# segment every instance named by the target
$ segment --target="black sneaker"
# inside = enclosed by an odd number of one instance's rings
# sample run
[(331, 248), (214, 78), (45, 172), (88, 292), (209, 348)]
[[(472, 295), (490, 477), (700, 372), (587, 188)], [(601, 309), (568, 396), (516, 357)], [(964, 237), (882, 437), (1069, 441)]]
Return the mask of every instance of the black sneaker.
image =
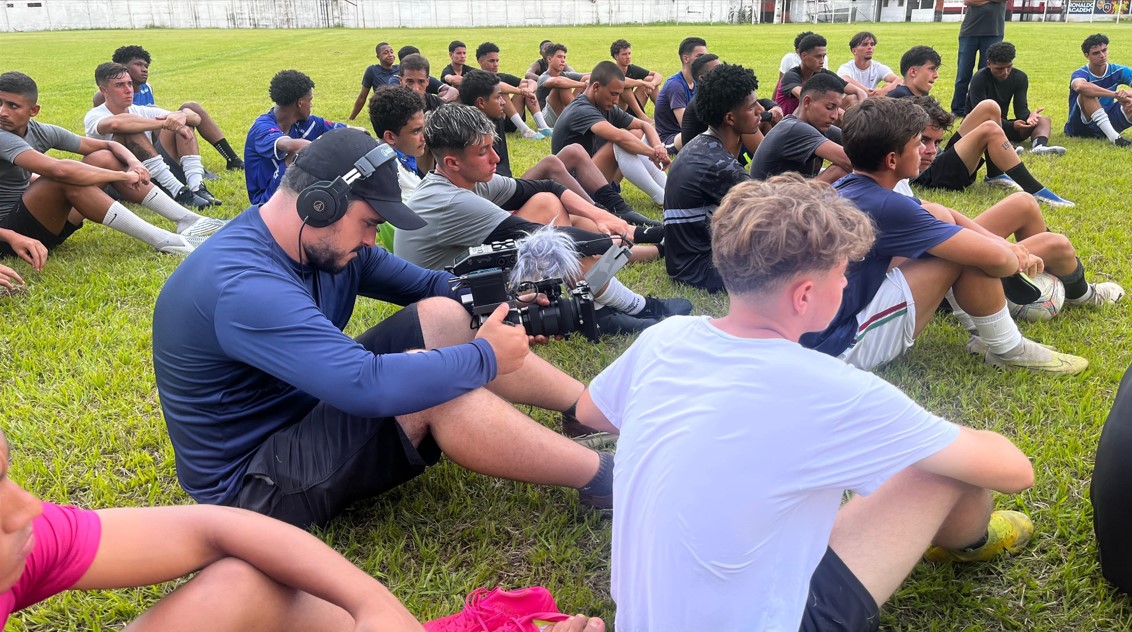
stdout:
[(1126, 148), (1132, 146), (1132, 141), (1122, 137), (1118, 137), (1114, 142), (1117, 147)]
[(186, 186), (181, 189), (173, 198), (178, 204), (188, 208), (194, 208), (199, 209), (211, 207), (212, 203), (198, 196)]
[(205, 169), (202, 178), (207, 181), (216, 181), (220, 179), (220, 176), (214, 172), (208, 169)]
[(235, 159), (228, 160), (226, 166), (226, 170), (244, 170), (244, 161), (239, 158), (233, 158)]
[(205, 185), (202, 183), (197, 190), (193, 192), (197, 197), (205, 200), (210, 204), (216, 206), (222, 205), (222, 201), (212, 195)]
[(669, 316), (690, 314), (692, 310), (692, 303), (686, 299), (682, 298), (670, 298), (664, 299), (651, 296), (647, 296), (645, 307), (636, 316), (639, 318), (651, 319), (659, 321)]
[(563, 412), (560, 416), (563, 435), (578, 443), (595, 450), (616, 447), (618, 436), (611, 433), (598, 431), (584, 425), (573, 415)]
[(620, 214), (614, 213), (615, 215), (629, 223), (640, 226), (653, 227), (658, 227), (664, 225), (660, 222), (650, 218), (634, 210)]
[(596, 311), (596, 318), (599, 330), (604, 335), (629, 334), (637, 333), (657, 323), (658, 320), (650, 318), (630, 315), (610, 307), (604, 307)]

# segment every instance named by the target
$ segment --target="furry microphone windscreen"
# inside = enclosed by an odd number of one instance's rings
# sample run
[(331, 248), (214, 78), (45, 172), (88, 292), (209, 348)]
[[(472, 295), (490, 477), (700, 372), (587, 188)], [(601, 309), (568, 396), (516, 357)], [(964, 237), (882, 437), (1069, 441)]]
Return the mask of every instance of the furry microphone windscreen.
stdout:
[(571, 236), (549, 225), (535, 231), (517, 242), (518, 251), (515, 265), (511, 272), (511, 285), (553, 277), (561, 278), (568, 284), (572, 284), (580, 277), (582, 272), (574, 242)]

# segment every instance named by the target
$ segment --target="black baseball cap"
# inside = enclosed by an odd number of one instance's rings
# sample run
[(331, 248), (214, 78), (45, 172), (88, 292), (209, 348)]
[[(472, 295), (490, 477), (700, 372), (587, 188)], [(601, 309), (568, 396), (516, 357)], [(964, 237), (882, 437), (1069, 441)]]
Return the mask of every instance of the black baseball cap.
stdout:
[(349, 128), (337, 128), (320, 136), (297, 154), (294, 165), (314, 177), (327, 181), (346, 176), (356, 169), (362, 176), (372, 170), (368, 177), (359, 177), (350, 183), (350, 197), (364, 200), (383, 218), (398, 229), (415, 230), (426, 226), (427, 222), (403, 204), (398, 180), (396, 154), (392, 147), (379, 143), (361, 130)]

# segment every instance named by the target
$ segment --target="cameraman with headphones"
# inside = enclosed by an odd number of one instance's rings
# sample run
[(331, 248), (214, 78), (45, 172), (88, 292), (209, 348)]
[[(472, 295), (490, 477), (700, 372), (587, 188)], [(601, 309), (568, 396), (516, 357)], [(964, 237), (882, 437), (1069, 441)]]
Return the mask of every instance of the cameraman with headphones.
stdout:
[[(504, 305), (478, 330), (470, 329), (468, 312), (452, 297), (448, 273), (420, 269), (373, 245), (379, 225), (386, 220), (401, 230), (416, 230), (427, 224), (401, 203), (394, 151), (355, 129), (338, 129), (323, 135), (299, 153), (275, 194), (261, 206), (252, 206), (206, 242), (171, 275), (156, 303), (153, 325), (153, 353), (157, 384), (182, 486), (197, 502), (245, 507), (303, 527), (325, 524), (356, 500), (375, 496), (418, 475), (444, 453), (461, 466), (483, 474), (527, 482), (578, 488), (583, 503), (603, 507), (611, 504), (612, 458), (575, 443), (521, 414), (509, 401), (572, 414), (583, 385), (529, 352), (526, 332), (503, 321)], [(343, 333), (359, 295), (406, 306), (353, 340)]]

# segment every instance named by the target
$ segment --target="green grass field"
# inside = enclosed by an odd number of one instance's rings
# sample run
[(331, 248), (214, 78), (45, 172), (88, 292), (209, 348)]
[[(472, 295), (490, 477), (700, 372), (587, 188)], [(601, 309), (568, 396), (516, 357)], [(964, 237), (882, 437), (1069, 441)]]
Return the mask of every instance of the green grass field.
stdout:
[[(950, 419), (1009, 435), (1033, 459), (1037, 481), (1028, 493), (998, 499), (999, 507), (1027, 510), (1038, 528), (1034, 543), (1018, 557), (1000, 563), (963, 567), (921, 565), (885, 610), (884, 629), (935, 630), (1116, 630), (1132, 628), (1132, 606), (1101, 579), (1092, 529), (1088, 487), (1095, 445), (1121, 375), (1130, 363), (1132, 300), (1105, 311), (1072, 310), (1048, 324), (1023, 325), (1023, 334), (1092, 360), (1087, 373), (1067, 378), (1000, 372), (963, 353), (964, 335), (952, 319), (933, 322), (913, 351), (881, 373), (925, 406)], [(10, 261), (29, 283), (27, 295), (0, 303), (0, 422), (13, 446), (12, 476), (42, 498), (94, 508), (190, 502), (175, 479), (174, 458), (161, 416), (149, 354), (152, 302), (179, 261), (111, 230), (90, 224), (54, 253), (42, 274)], [(684, 26), (392, 31), (110, 31), (6, 34), (3, 70), (24, 70), (40, 83), (41, 120), (80, 132), (93, 89), (93, 68), (123, 44), (143, 44), (154, 56), (151, 77), (158, 103), (169, 108), (191, 98), (206, 105), (238, 150), (253, 119), (268, 109), (267, 84), (277, 70), (297, 67), (316, 81), (315, 113), (337, 120), (347, 116), (377, 41), (417, 45), (433, 61), (434, 75), (446, 62), (447, 41), (458, 37), (473, 47), (489, 38), (503, 48), (503, 70), (521, 75), (544, 37), (567, 43), (571, 65), (584, 70), (607, 57), (609, 42), (624, 36), (634, 44), (635, 63), (669, 74), (677, 70), (676, 42), (690, 34), (702, 35), (722, 59), (754, 68), (768, 97), (777, 78), (777, 63), (802, 25), (768, 26)], [(379, 499), (358, 505), (318, 535), (387, 585), (423, 620), (458, 610), (466, 593), (479, 586), (547, 585), (565, 610), (615, 616), (608, 583), (609, 522), (579, 506), (573, 492), (487, 479), (446, 463)], [(1062, 138), (1069, 73), (1084, 63), (1078, 44), (1088, 34), (1102, 29), (1112, 37), (1112, 61), (1132, 64), (1131, 29), (1123, 25), (1009, 24), (1007, 37), (1021, 50), (1016, 63), (1031, 76), (1031, 106), (1044, 106), (1055, 122), (1053, 142), (1070, 148), (1065, 158), (1026, 157), (1033, 174), (1078, 207), (1048, 212), (1050, 227), (1070, 235), (1094, 278), (1132, 284), (1132, 257), (1127, 249), (1132, 222), (1126, 209), (1132, 155), (1107, 144)], [(58, 597), (14, 617), (13, 629), (97, 629), (121, 626), (169, 589), (162, 587)], [(897, 68), (901, 53), (914, 44), (932, 44), (945, 60), (935, 94), (947, 105), (951, 96), (958, 24), (868, 25), (879, 37), (877, 59)], [(587, 381), (631, 342), (616, 338), (595, 346), (580, 340), (552, 344), (537, 351), (566, 372)], [(673, 286), (660, 262), (630, 268), (621, 275), (629, 286), (648, 294), (690, 296), (698, 313), (723, 314), (727, 300)], [(232, 217), (247, 205), (242, 174), (228, 173), (210, 188), (226, 201), (218, 215)], [(973, 215), (1003, 196), (979, 184), (964, 194), (928, 196)], [(835, 68), (849, 58), (847, 42), (859, 25), (822, 26)], [(549, 143), (509, 139), (516, 174), (547, 153)], [(355, 335), (390, 312), (391, 307), (363, 299), (347, 332)], [(637, 190), (627, 187), (629, 202), (655, 216), (660, 212)], [(202, 148), (206, 165), (219, 173), (224, 164), (214, 149)], [(730, 481), (737, 491), (759, 481)]]

